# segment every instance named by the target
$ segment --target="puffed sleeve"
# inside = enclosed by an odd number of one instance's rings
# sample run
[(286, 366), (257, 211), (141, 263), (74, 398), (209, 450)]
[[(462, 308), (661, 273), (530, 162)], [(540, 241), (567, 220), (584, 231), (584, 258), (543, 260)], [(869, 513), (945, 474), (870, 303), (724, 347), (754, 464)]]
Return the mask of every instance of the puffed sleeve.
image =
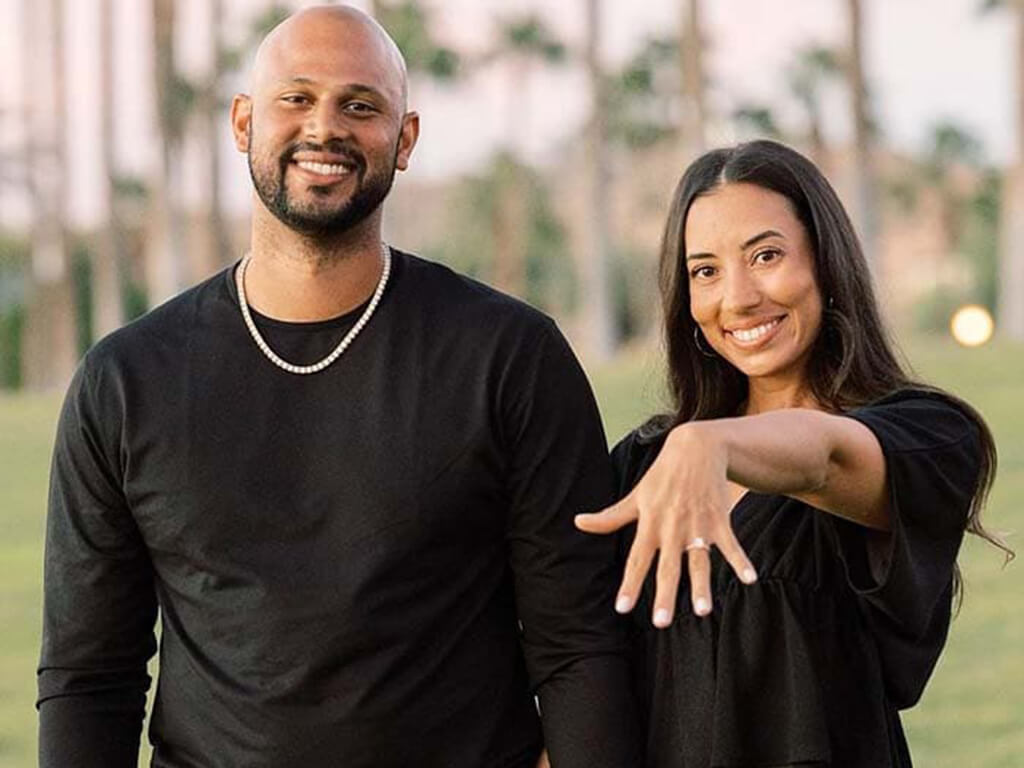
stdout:
[(868, 530), (838, 518), (832, 518), (849, 582), (861, 600), (879, 651), (888, 697), (897, 709), (912, 706), (919, 698), (944, 645), (950, 621), (955, 563), (979, 479), (982, 451), (977, 424), (954, 401), (934, 393), (916, 391), (897, 394), (847, 414), (869, 428), (878, 439), (885, 457), (892, 532), (871, 566), (868, 555)]

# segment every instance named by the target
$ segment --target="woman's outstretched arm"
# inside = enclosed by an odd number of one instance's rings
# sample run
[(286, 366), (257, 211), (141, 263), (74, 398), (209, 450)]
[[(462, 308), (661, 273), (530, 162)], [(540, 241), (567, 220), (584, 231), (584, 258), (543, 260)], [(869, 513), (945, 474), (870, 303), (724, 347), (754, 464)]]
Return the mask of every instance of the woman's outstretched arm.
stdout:
[(709, 546), (717, 546), (742, 581), (752, 584), (757, 574), (734, 535), (729, 517), (734, 494), (730, 483), (756, 492), (787, 495), (880, 532), (889, 529), (884, 457), (878, 440), (866, 426), (851, 418), (808, 409), (784, 409), (751, 416), (691, 422), (678, 426), (670, 433), (656, 461), (629, 495), (600, 513), (577, 515), (577, 527), (590, 533), (610, 533), (636, 520), (637, 532), (628, 557), (616, 607), (621, 613), (631, 610), (656, 553), (659, 552), (653, 622), (666, 627), (672, 619), (684, 553), (687, 557), (694, 610), (700, 616), (711, 611)]

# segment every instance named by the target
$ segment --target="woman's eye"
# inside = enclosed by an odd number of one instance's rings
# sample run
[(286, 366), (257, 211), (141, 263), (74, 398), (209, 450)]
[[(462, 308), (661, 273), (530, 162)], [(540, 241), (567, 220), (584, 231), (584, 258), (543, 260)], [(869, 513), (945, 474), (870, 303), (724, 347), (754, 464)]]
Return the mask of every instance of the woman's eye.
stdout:
[(707, 278), (713, 277), (715, 272), (714, 267), (707, 265), (701, 265), (703, 266), (698, 266), (692, 269), (690, 273), (692, 279)]
[(765, 249), (756, 253), (753, 260), (756, 263), (769, 263), (776, 260), (781, 256), (781, 252), (776, 249)]

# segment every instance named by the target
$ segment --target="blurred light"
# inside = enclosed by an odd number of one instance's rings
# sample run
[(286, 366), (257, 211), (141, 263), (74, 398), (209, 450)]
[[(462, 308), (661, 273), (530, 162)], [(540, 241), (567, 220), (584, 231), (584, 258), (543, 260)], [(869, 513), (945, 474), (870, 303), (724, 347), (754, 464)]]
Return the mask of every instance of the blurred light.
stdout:
[(955, 340), (962, 345), (968, 347), (976, 347), (984, 344), (991, 339), (994, 329), (994, 321), (988, 310), (983, 307), (975, 305), (966, 305), (956, 311), (951, 320), (951, 331)]

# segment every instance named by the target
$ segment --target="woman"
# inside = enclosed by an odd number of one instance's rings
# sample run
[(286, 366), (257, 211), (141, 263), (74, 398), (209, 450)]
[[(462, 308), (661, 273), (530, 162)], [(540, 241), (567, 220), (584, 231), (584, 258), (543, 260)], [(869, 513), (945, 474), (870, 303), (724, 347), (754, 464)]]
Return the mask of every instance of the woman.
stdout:
[(760, 141), (706, 153), (688, 168), (673, 199), (662, 250), (661, 269), (673, 412), (640, 426), (612, 451), (624, 500), (600, 514), (578, 516), (580, 529), (605, 534), (637, 521), (616, 609), (635, 612), (643, 709), (647, 717), (650, 766), (836, 766), (859, 768), (911, 765), (897, 711), (916, 703), (943, 646), (958, 585), (956, 557), (965, 529), (999, 543), (983, 530), (979, 515), (996, 466), (995, 445), (980, 415), (953, 396), (912, 381), (900, 366), (884, 333), (865, 260), (843, 206), (821, 173), (803, 156), (775, 142)]

